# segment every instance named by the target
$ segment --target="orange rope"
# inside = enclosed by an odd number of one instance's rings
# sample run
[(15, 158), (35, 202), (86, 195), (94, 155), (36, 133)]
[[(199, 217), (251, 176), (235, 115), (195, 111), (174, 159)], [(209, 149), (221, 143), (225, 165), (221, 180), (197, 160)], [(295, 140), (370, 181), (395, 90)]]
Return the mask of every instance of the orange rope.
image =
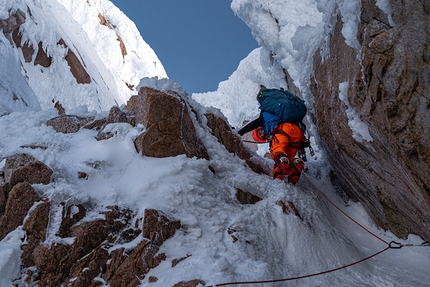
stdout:
[(384, 243), (388, 245), (389, 243), (373, 233), (355, 220), (350, 216), (342, 210), (325, 195), (319, 188), (315, 186), (311, 180), (302, 172), (301, 173), (304, 177), (320, 194), (331, 204), (339, 211), (356, 224), (373, 236)]
[[(379, 251), (374, 254), (362, 259), (352, 263), (336, 268), (312, 274), (294, 277), (281, 279), (267, 280), (256, 281), (242, 282), (234, 282), (224, 283), (208, 286), (207, 287), (225, 286), (230, 285), (248, 284), (252, 284), (271, 283), (289, 281), (307, 278), (325, 274), (340, 270), (360, 263), (365, 261), (382, 253), (389, 249), (399, 249), (403, 246), (429, 246), (429, 241), (424, 242), (420, 245), (416, 244), (402, 244), (392, 241), (389, 243), (373, 233), (355, 220), (347, 214), (342, 210), (334, 203), (317, 187), (313, 183), (301, 170), (300, 172), (305, 178), (323, 197), (339, 211), (352, 221), (359, 226), (364, 230), (373, 236), (387, 245), (385, 249)], [(293, 164), (297, 167), (295, 163)]]

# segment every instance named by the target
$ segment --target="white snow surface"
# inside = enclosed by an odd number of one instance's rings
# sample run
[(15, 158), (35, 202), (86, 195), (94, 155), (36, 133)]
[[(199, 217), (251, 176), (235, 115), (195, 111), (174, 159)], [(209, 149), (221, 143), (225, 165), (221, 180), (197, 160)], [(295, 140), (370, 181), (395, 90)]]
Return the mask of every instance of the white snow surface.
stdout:
[(356, 141), (361, 142), (365, 141), (369, 142), (374, 141), (370, 134), (368, 126), (360, 119), (358, 113), (350, 106), (349, 101), (347, 95), (349, 84), (348, 82), (344, 82), (339, 84), (339, 97), (341, 100), (347, 107), (345, 111), (348, 119), (348, 124), (350, 127), (352, 132), (352, 136)]
[[(15, 60), (22, 63), (22, 73), (43, 109), (53, 107), (54, 102), (59, 101), (66, 110), (85, 105), (91, 110), (102, 111), (107, 110), (113, 105), (122, 105), (128, 100), (130, 96), (137, 93), (135, 89), (130, 89), (127, 85), (135, 87), (139, 84), (140, 79), (144, 77), (166, 78), (167, 76), (163, 66), (155, 53), (140, 35), (134, 23), (121, 11), (108, 0), (92, 0), (88, 1), (70, 0), (2, 0), (0, 7), (0, 19), (6, 19), (19, 9), (27, 14), (26, 21), (20, 28), (22, 43), (30, 43), (35, 49), (32, 62), (25, 62), (22, 53), (9, 51), (14, 48), (1, 36), (0, 42), (6, 51), (0, 54), (0, 62), (10, 62), (9, 58), (12, 53)], [(64, 45), (58, 44), (61, 39), (77, 57), (85, 68), (91, 79), (90, 84), (78, 84), (72, 74), (65, 58), (67, 51)], [(40, 42), (42, 47), (52, 59), (51, 65), (47, 68), (34, 64), (35, 57)], [(128, 53), (124, 57), (121, 52), (118, 36), (122, 39)], [(111, 27), (101, 25), (99, 15), (103, 15)]]
[(0, 56), (1, 60), (0, 69), (0, 78), (2, 79), (0, 83), (0, 115), (4, 115), (14, 111), (37, 110), (41, 109), (39, 102), (30, 87), (22, 76), (21, 71), (20, 64), (17, 58), (17, 51), (10, 48), (10, 43), (3, 33), (0, 33)]
[[(269, 280), (301, 276), (326, 271), (356, 262), (386, 248), (387, 244), (361, 228), (336, 209), (332, 203), (384, 241), (419, 244), (424, 240), (412, 234), (406, 239), (399, 239), (390, 232), (379, 229), (359, 203), (341, 201), (329, 178), (330, 167), (322, 150), (313, 142), (316, 156), (308, 156), (307, 171), (295, 186), (252, 172), (243, 162), (220, 145), (205, 125), (203, 112), (223, 112), (234, 127), (259, 114), (255, 98), (259, 83), (271, 87), (285, 87), (283, 68), (289, 71), (311, 106), (312, 100), (306, 93), (306, 81), (311, 61), (308, 57), (319, 45), (324, 47), (324, 38), (336, 10), (345, 16), (353, 13), (358, 5), (348, 1), (233, 0), (232, 8), (251, 28), (262, 47), (251, 52), (229, 79), (219, 84), (218, 91), (189, 96), (179, 84), (169, 80), (151, 64), (139, 65), (131, 60), (123, 66), (112, 46), (97, 47), (95, 36), (105, 32), (101, 26), (91, 37), (93, 19), (85, 21), (84, 11), (105, 11), (112, 21), (126, 17), (108, 1), (90, 1), (90, 7), (82, 7), (87, 1), (48, 1), (1, 0), (0, 19), (9, 17), (8, 8), (24, 10), (26, 4), (34, 13), (34, 20), (27, 19), (24, 37), (36, 43), (42, 38), (48, 50), (55, 46), (57, 32), (51, 25), (61, 27), (77, 49), (91, 41), (91, 47), (82, 57), (91, 60), (88, 64), (97, 79), (114, 79), (114, 81), (95, 87), (77, 87), (63, 62), (46, 69), (24, 64), (29, 78), (39, 79), (42, 87), (36, 89), (31, 79), (27, 88), (22, 80), (3, 79), (5, 69), (1, 66), (1, 85), (8, 95), (14, 92), (27, 102), (28, 106), (0, 97), (0, 107), (5, 110), (0, 118), (0, 168), (4, 167), (4, 158), (19, 153), (28, 153), (54, 170), (53, 181), (49, 185), (33, 184), (37, 194), (52, 201), (50, 222), (45, 244), (72, 244), (73, 238), (62, 239), (55, 235), (59, 227), (62, 202), (68, 204), (83, 204), (88, 211), (85, 221), (101, 217), (99, 213), (112, 204), (132, 209), (137, 217), (142, 217), (145, 208), (157, 209), (182, 223), (182, 228), (163, 244), (160, 249), (168, 258), (147, 275), (158, 277), (158, 282), (150, 283), (144, 278), (140, 286), (163, 287), (194, 279), (204, 280), (207, 286), (228, 282)], [(108, 140), (96, 141), (96, 131), (83, 129), (73, 134), (56, 133), (46, 122), (59, 114), (48, 103), (51, 98), (69, 103), (68, 113), (80, 116), (106, 116), (109, 104), (122, 99), (109, 88), (119, 87), (118, 78), (134, 81), (136, 87), (148, 86), (162, 90), (174, 90), (189, 99), (198, 115), (194, 120), (198, 136), (208, 149), (210, 160), (189, 158), (183, 155), (169, 158), (154, 158), (138, 155), (132, 141), (146, 129), (141, 125), (134, 127), (125, 123), (108, 125), (106, 129), (116, 134)], [(429, 286), (430, 247), (414, 246), (388, 250), (359, 264), (326, 274), (303, 279), (276, 283), (241, 284), (248, 286)], [(21, 247), (25, 242), (25, 233), (20, 226), (0, 242), (0, 286), (28, 286), (19, 278)], [(1, 59), (14, 69), (8, 77), (19, 77), (15, 67), (21, 56), (8, 47), (9, 43), (0, 33)], [(237, 188), (251, 192), (263, 199), (254, 205), (240, 205), (235, 196)], [(282, 212), (279, 201), (293, 201), (302, 218)], [(116, 29), (130, 29), (126, 34), (142, 45), (141, 37), (132, 25), (121, 26), (120, 21), (115, 24)], [(103, 104), (95, 106), (92, 91), (112, 91), (99, 97)], [(172, 268), (171, 260), (192, 255)], [(41, 21), (37, 29), (28, 24), (39, 19), (52, 19)], [(88, 180), (78, 179), (77, 172), (87, 172)], [(47, 150), (22, 147), (29, 145), (47, 146)], [(133, 249), (140, 237), (125, 245)], [(47, 85), (52, 78), (62, 84)], [(280, 31), (271, 15), (275, 15), (280, 24)], [(229, 230), (239, 239), (234, 243)], [(61, 17), (52, 16), (61, 10)], [(319, 190), (333, 203), (325, 199)]]

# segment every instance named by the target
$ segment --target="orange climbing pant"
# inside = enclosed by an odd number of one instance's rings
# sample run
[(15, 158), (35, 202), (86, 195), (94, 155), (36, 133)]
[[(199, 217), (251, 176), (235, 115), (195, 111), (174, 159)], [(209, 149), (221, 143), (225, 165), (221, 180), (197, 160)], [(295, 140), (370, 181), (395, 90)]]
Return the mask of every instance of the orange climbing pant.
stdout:
[(296, 124), (292, 123), (280, 123), (276, 128), (275, 134), (272, 138), (270, 148), (270, 152), (273, 160), (276, 160), (281, 155), (286, 155), (292, 163), (297, 152), (300, 147), (300, 144), (304, 136), (304, 134), (300, 127)]

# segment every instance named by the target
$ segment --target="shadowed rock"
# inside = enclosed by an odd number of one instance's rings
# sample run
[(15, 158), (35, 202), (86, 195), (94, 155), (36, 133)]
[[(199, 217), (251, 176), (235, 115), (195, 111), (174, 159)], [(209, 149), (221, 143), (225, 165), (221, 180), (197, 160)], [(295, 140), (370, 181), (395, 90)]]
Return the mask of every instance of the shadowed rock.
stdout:
[(233, 133), (230, 127), (225, 120), (211, 113), (205, 115), (207, 119), (207, 123), (208, 127), (212, 129), (212, 133), (218, 140), (218, 142), (225, 146), (225, 147), (229, 152), (234, 154), (245, 161), (250, 168), (255, 172), (259, 174), (271, 174), (271, 171), (264, 165), (262, 160), (258, 157), (254, 157), (243, 144), (243, 143), (239, 136)]
[(263, 199), (249, 192), (241, 190), (242, 189), (236, 188), (236, 197), (241, 204), (254, 204), (262, 200)]
[(51, 205), (49, 201), (45, 201), (38, 205), (31, 213), (29, 217), (25, 223), (23, 228), (26, 233), (27, 237), (26, 244), (22, 245), (22, 249), (23, 253), (21, 257), (24, 267), (30, 267), (35, 265), (34, 260), (34, 251), (35, 247), (39, 245), (45, 241), (46, 237), (46, 232), (49, 220), (50, 207)]
[[(323, 61), (319, 50), (314, 55), (314, 74), (311, 80), (311, 86), (315, 99), (315, 111), (314, 118), (336, 175), (348, 196), (363, 203), (376, 224), (400, 237), (406, 237), (411, 233), (418, 234), (425, 238), (430, 238), (430, 178), (428, 174), (430, 167), (430, 134), (427, 129), (430, 125), (429, 100), (427, 96), (430, 92), (430, 51), (428, 47), (430, 40), (430, 4), (424, 1), (390, 2), (393, 12), (391, 16), (397, 27), (392, 27), (386, 14), (378, 8), (374, 0), (362, 0), (362, 5), (357, 37), (362, 49), (358, 58), (356, 50), (346, 44), (342, 32), (342, 21), (339, 16), (330, 40), (330, 53)], [(344, 111), (348, 108), (339, 97), (341, 83), (345, 83), (349, 105), (368, 128), (372, 138), (371, 142), (356, 140), (349, 124), (350, 120)]]
[(28, 212), (35, 202), (39, 201), (39, 197), (29, 183), (25, 182), (21, 182), (16, 184), (9, 193), (4, 214), (0, 218), (0, 241), (10, 232), (14, 230), (21, 225)]
[[(158, 252), (164, 241), (173, 236), (176, 230), (181, 226), (179, 221), (169, 219), (167, 216), (156, 210), (149, 210), (145, 211), (143, 230), (129, 224), (135, 215), (128, 209), (122, 210), (115, 206), (107, 207), (107, 211), (103, 212), (105, 219), (81, 222), (85, 215), (85, 210), (82, 206), (74, 205), (67, 207), (63, 204), (53, 208), (62, 208), (63, 213), (61, 226), (56, 235), (63, 237), (74, 238), (73, 244), (69, 245), (58, 243), (50, 245), (44, 244), (50, 211), (50, 205), (48, 201), (38, 205), (30, 216), (24, 227), (27, 233), (28, 243), (23, 246), (23, 263), (27, 270), (27, 282), (37, 282), (38, 286), (71, 286), (76, 287), (99, 286), (99, 281), (95, 278), (103, 278), (110, 286), (129, 287), (138, 286), (149, 271), (157, 266), (166, 259), (166, 254)], [(144, 239), (131, 250), (120, 248), (108, 252), (109, 249), (121, 243), (127, 243), (135, 239), (142, 232), (153, 240)]]

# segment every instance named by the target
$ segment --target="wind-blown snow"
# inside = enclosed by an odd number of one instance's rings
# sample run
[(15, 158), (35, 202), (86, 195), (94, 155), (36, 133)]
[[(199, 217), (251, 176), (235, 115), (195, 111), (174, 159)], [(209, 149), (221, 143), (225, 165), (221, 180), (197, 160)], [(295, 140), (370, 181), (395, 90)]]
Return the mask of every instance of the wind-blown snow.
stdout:
[(286, 89), (285, 76), (282, 69), (278, 63), (271, 57), (269, 52), (264, 48), (257, 48), (248, 55), (245, 59), (241, 61), (236, 71), (230, 76), (228, 80), (220, 83), (216, 92), (196, 93), (192, 95), (193, 99), (206, 106), (212, 106), (220, 109), (222, 113), (226, 116), (232, 126), (237, 127), (241, 126), (244, 121), (252, 119), (258, 116), (259, 112), (256, 97), (258, 93), (260, 83), (270, 87), (282, 87)]
[[(7, 115), (0, 117), (0, 158), (23, 152), (30, 154), (54, 170), (53, 181), (47, 185), (33, 185), (39, 195), (51, 200), (51, 216), (45, 244), (72, 244), (73, 238), (60, 239), (55, 234), (59, 227), (58, 215), (63, 207), (58, 203), (83, 204), (89, 212), (84, 220), (93, 220), (101, 216), (99, 212), (113, 204), (132, 209), (139, 218), (146, 208), (157, 209), (182, 222), (182, 229), (160, 247), (168, 259), (147, 274), (158, 278), (158, 282), (150, 283), (145, 278), (140, 286), (166, 287), (181, 281), (200, 279), (211, 285), (234, 281), (248, 281), (294, 277), (324, 271), (355, 262), (384, 249), (386, 245), (353, 223), (327, 202), (315, 188), (319, 188), (339, 207), (368, 229), (387, 242), (421, 243), (422, 239), (413, 234), (405, 241), (376, 227), (359, 203), (345, 204), (338, 196), (330, 180), (330, 168), (322, 151), (315, 145), (316, 157), (309, 156), (306, 166), (309, 170), (295, 186), (254, 173), (237, 157), (231, 154), (211, 135), (211, 131), (195, 119), (197, 134), (208, 149), (210, 160), (191, 158), (182, 155), (169, 158), (154, 158), (138, 155), (132, 141), (146, 129), (141, 125), (134, 127), (125, 123), (110, 124), (105, 129), (116, 132), (114, 137), (99, 142), (95, 138), (97, 131), (83, 129), (73, 134), (59, 134), (45, 124), (47, 120), (58, 115), (57, 110), (34, 104), (25, 109), (21, 106), (16, 107), (2, 98), (0, 106), (7, 107)], [(283, 68), (290, 71), (296, 83), (303, 89), (310, 63), (308, 57), (324, 39), (323, 28), (327, 29), (333, 12), (338, 1), (252, 1), (236, 0), (232, 5), (235, 12), (251, 26), (262, 47), (251, 52), (227, 81), (220, 83), (218, 91), (196, 95), (190, 98), (199, 119), (204, 119), (203, 113), (212, 108), (200, 106), (194, 100), (220, 108), (234, 127), (258, 115), (255, 95), (259, 84), (276, 87), (285, 87)], [(430, 254), (428, 247), (406, 247), (395, 250), (389, 250), (359, 265), (324, 275), (289, 282), (251, 285), (258, 286), (425, 286), (430, 280), (428, 273)], [(21, 225), (0, 242), (0, 285), (7, 287), (26, 283), (18, 281), (21, 249), (25, 235)], [(92, 27), (85, 27), (79, 17), (84, 1), (60, 1), (65, 5), (60, 8), (58, 1), (10, 1), (7, 6), (17, 9), (27, 2), (37, 15), (61, 10), (70, 12), (63, 20), (83, 27), (74, 32), (81, 36)], [(158, 80), (152, 66), (142, 65), (141, 69), (148, 69), (130, 77), (142, 77), (134, 84), (165, 90), (173, 89), (187, 98), (186, 93), (179, 84), (167, 79)], [(45, 88), (46, 95), (34, 93), (42, 103), (54, 95), (61, 101), (70, 101), (71, 106), (78, 103), (67, 98), (72, 94), (90, 100), (86, 91), (77, 89), (75, 84), (65, 79), (61, 90), (70, 92), (58, 94), (58, 87)], [(113, 56), (111, 64), (100, 54), (98, 60), (91, 64), (93, 71), (99, 73), (100, 78), (113, 78), (118, 86), (120, 63)], [(80, 116), (106, 116), (106, 110), (98, 111), (91, 105), (76, 105), (67, 112)], [(235, 196), (236, 188), (248, 191), (264, 199), (254, 205), (240, 205)], [(284, 214), (278, 204), (278, 200), (294, 202), (303, 220), (292, 214)], [(118, 17), (123, 17), (106, 1), (90, 1), (94, 7), (104, 7)], [(44, 72), (65, 76), (67, 67), (55, 65)], [(91, 32), (87, 36), (74, 38), (75, 46), (84, 46), (84, 41), (92, 41)], [(279, 29), (268, 11), (276, 11), (282, 29), (276, 33), (270, 29)], [(170, 261), (188, 255), (192, 255), (172, 269)], [(293, 22), (281, 17), (288, 3), (293, 11), (288, 12)], [(45, 26), (54, 22), (43, 22), (40, 28), (44, 33), (58, 33)], [(263, 13), (267, 19), (258, 27), (258, 17), (253, 17), (253, 13)], [(38, 39), (39, 31), (26, 27), (35, 34), (25, 35), (29, 39)], [(6, 55), (17, 57), (3, 43), (5, 38), (0, 35)], [(20, 147), (29, 145), (47, 146), (46, 150)], [(126, 244), (125, 248), (133, 248), (142, 237)], [(89, 179), (78, 179), (77, 172), (86, 172)], [(1, 5), (0, 16), (7, 19), (6, 7)], [(86, 56), (99, 54), (101, 50), (94, 48)], [(8, 89), (13, 91), (19, 89), (10, 83)], [(234, 243), (229, 230), (239, 239)], [(130, 63), (128, 72), (136, 68), (135, 64)], [(289, 39), (278, 38), (279, 35), (288, 35)], [(263, 35), (263, 27), (268, 29), (267, 36)], [(65, 30), (71, 28), (62, 21)], [(7, 64), (14, 66), (16, 58)], [(304, 42), (310, 45), (299, 49)], [(46, 42), (48, 49), (53, 43)], [(29, 69), (28, 73), (40, 72)], [(305, 95), (310, 105), (312, 100)], [(110, 251), (122, 246), (116, 245)]]
[[(65, 0), (47, 0), (41, 1), (19, 0), (4, 0), (0, 8), (0, 19), (8, 19), (10, 9), (12, 13), (18, 10), (31, 11), (31, 16), (27, 15), (26, 21), (21, 27), (22, 43), (29, 42), (36, 50), (32, 62), (26, 63), (21, 53), (16, 53), (13, 58), (20, 59), (23, 66), (22, 72), (24, 76), (28, 78), (27, 82), (37, 97), (42, 108), (46, 109), (53, 106), (54, 102), (59, 101), (66, 110), (85, 105), (91, 110), (102, 111), (107, 110), (113, 105), (123, 105), (132, 94), (137, 94), (136, 90), (129, 88), (137, 86), (142, 77), (153, 77), (164, 78), (168, 76), (155, 53), (140, 35), (134, 23), (129, 19), (115, 6), (108, 0), (87, 1)], [(91, 79), (90, 84), (78, 84), (73, 76), (67, 63), (64, 59), (66, 55), (66, 48), (59, 44), (60, 38), (64, 41), (70, 50), (74, 52), (86, 69)], [(52, 58), (52, 64), (47, 68), (33, 64), (39, 42), (42, 42), (43, 48)], [(128, 53), (124, 57), (121, 52), (118, 36), (123, 40)], [(100, 24), (99, 15), (104, 15), (112, 29)], [(0, 59), (6, 62), (6, 54), (1, 53)], [(12, 45), (7, 48), (12, 50)]]
[(376, 3), (376, 4), (380, 9), (386, 13), (388, 17), (389, 23), (392, 27), (396, 27), (396, 25), (392, 18), (392, 15), (393, 11), (390, 2), (387, 0), (377, 0)]
[[(241, 73), (241, 64), (229, 79), (220, 83), (217, 91), (199, 94), (193, 94), (193, 98), (205, 105), (210, 102), (212, 106), (219, 108), (227, 117), (230, 123), (235, 126), (242, 125), (244, 120), (250, 120), (258, 115), (258, 103), (254, 100), (238, 106), (233, 113), (230, 102), (237, 99), (237, 94), (243, 94), (248, 100), (257, 93), (260, 84), (273, 88), (286, 87), (284, 69), (287, 71), (301, 92), (306, 103), (310, 107), (314, 106), (309, 86), (312, 72), (313, 56), (319, 48), (323, 57), (329, 54), (328, 41), (329, 36), (333, 29), (339, 15), (343, 22), (342, 34), (345, 38), (348, 45), (360, 52), (360, 46), (356, 37), (361, 6), (361, 1), (357, 0), (348, 1), (336, 0), (307, 0), (303, 1), (285, 0), (270, 1), (262, 0), (233, 0), (231, 6), (236, 15), (242, 19), (250, 28), (254, 36), (261, 47), (260, 60), (252, 53), (241, 62), (252, 62), (252, 68), (256, 71), (244, 69)], [(269, 77), (259, 77), (260, 71), (264, 71)], [(224, 86), (233, 87), (228, 89)], [(273, 71), (269, 70), (273, 67)]]
[(2, 80), (0, 83), (0, 98), (2, 99), (0, 102), (0, 116), (14, 111), (35, 110), (41, 109), (39, 102), (35, 95), (21, 74), (20, 64), (17, 60), (16, 51), (10, 49), (10, 45), (9, 40), (5, 37), (3, 33), (0, 33), (0, 53), (2, 61), (0, 68), (0, 77)]

